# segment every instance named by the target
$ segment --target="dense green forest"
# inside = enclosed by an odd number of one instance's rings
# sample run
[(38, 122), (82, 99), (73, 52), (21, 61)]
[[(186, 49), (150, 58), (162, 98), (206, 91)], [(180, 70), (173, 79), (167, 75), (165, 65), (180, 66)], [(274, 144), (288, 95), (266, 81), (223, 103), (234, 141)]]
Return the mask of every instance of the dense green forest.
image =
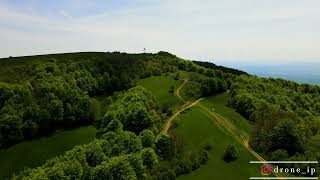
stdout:
[[(158, 110), (153, 97), (148, 91), (141, 87), (135, 87), (123, 93), (117, 94), (113, 97), (116, 102), (107, 110), (106, 114), (97, 127), (98, 128), (97, 139), (89, 144), (75, 147), (73, 150), (67, 152), (63, 155), (48, 161), (41, 167), (26, 170), (14, 178), (19, 179), (81, 179), (133, 179), (156, 178), (173, 178), (177, 175), (189, 172), (198, 168), (207, 161), (208, 157), (206, 151), (204, 150), (193, 155), (191, 160), (182, 159), (177, 153), (176, 145), (173, 138), (164, 133), (160, 133), (156, 125), (160, 123), (161, 119), (157, 113)], [(169, 165), (173, 167), (173, 170), (167, 168)], [(125, 106), (128, 113), (123, 112)], [(187, 168), (190, 163), (190, 169)]]
[[(15, 177), (19, 179), (25, 177), (33, 179), (42, 178), (47, 179), (66, 178), (97, 179), (102, 178), (127, 179), (140, 179), (145, 176), (156, 177), (173, 177), (196, 169), (208, 159), (206, 151), (197, 152), (189, 158), (180, 157), (174, 140), (166, 134), (161, 133), (164, 121), (169, 117), (168, 107), (160, 107), (154, 100), (152, 94), (141, 87), (133, 88), (139, 79), (169, 73), (175, 73), (178, 80), (180, 70), (202, 74), (202, 76), (193, 76), (192, 81), (198, 84), (199, 96), (206, 96), (226, 91), (231, 85), (231, 81), (237, 75), (217, 69), (209, 69), (196, 65), (190, 61), (186, 61), (166, 52), (160, 52), (156, 54), (129, 54), (117, 52), (113, 53), (78, 53), (47, 55), (1, 59), (0, 106), (0, 148), (5, 148), (21, 141), (31, 139), (45, 135), (59, 129), (94, 124), (97, 129), (97, 140), (87, 145), (79, 146), (59, 157), (49, 160), (41, 167), (27, 170)], [(102, 119), (97, 116), (98, 103), (94, 96), (107, 95), (108, 104)], [(168, 170), (168, 166), (174, 167)]]
[(299, 84), (288, 80), (268, 78), (260, 78), (253, 76), (240, 76), (235, 78), (231, 88), (231, 95), (229, 101), (229, 105), (235, 109), (255, 125), (251, 135), (251, 144), (254, 149), (262, 153), (271, 160), (320, 160), (320, 151), (310, 148), (310, 140), (320, 132), (320, 87), (306, 84)]
[[(196, 66), (190, 62), (182, 60), (168, 53), (161, 52), (157, 54), (136, 54), (114, 53), (85, 53), (65, 54), (15, 58), (2, 59), (0, 62), (1, 66), (0, 72), (1, 76), (0, 89), (1, 94), (0, 99), (0, 147), (7, 147), (12, 144), (16, 143), (25, 139), (30, 139), (47, 133), (58, 128), (72, 127), (85, 124), (92, 124), (96, 120), (95, 113), (95, 101), (91, 97), (95, 95), (104, 94), (110, 94), (133, 87), (138, 79), (167, 72), (173, 72), (179, 69), (190, 71), (200, 71), (207, 73), (204, 69)], [(213, 70), (210, 70), (211, 76), (214, 76)]]
[(223, 66), (219, 66), (211, 62), (199, 61), (194, 61), (192, 62), (198, 65), (202, 66), (206, 68), (213, 69), (218, 73), (224, 72), (225, 73), (229, 73), (237, 75), (247, 75), (249, 74), (245, 72), (237, 69), (225, 67)]

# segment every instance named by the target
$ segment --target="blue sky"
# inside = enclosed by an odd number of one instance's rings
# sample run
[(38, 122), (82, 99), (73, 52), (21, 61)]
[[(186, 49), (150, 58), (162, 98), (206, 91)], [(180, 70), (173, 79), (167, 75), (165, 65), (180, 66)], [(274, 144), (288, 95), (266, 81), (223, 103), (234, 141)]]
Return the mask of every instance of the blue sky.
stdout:
[(183, 58), (201, 60), (213, 60), (220, 64), (248, 63), (253, 64), (270, 64), (308, 62), (320, 62), (320, 0), (270, 0), (266, 1), (256, 0), (200, 0), (196, 1), (184, 0), (58, 0), (51, 1), (37, 0), (0, 0), (0, 57), (79, 51), (122, 51), (135, 53), (140, 52), (145, 48), (150, 52), (156, 52), (160, 50), (169, 51)]

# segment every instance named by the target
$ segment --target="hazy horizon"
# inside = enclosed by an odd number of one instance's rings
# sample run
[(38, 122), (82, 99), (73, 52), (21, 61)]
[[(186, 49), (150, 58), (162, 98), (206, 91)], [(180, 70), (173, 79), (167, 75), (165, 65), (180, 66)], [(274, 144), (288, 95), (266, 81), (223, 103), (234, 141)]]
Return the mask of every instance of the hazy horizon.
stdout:
[(234, 68), (245, 71), (245, 72), (262, 77), (266, 77), (281, 78), (295, 81), (300, 83), (304, 83), (320, 85), (320, 71), (319, 73), (320, 66), (320, 62), (316, 63), (303, 63), (281, 64), (268, 65), (250, 64), (230, 64), (226, 66), (233, 68)]

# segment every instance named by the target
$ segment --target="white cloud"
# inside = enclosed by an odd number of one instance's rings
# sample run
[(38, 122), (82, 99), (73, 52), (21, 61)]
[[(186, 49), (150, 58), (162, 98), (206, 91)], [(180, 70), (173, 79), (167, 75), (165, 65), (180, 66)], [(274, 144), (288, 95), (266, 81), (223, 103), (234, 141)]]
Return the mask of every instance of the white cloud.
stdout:
[(4, 43), (0, 43), (0, 48), (6, 51), (0, 51), (0, 56), (35, 54), (75, 51), (112, 51), (116, 50), (134, 52), (141, 52), (144, 47), (152, 51), (166, 50), (186, 58), (208, 60), (214, 57), (218, 60), (233, 59), (245, 59), (253, 61), (257, 59), (271, 59), (275, 63), (279, 60), (315, 59), (320, 58), (320, 51), (316, 48), (320, 46), (320, 23), (317, 19), (320, 15), (319, 8), (320, 2), (312, 0), (301, 1), (291, 0), (277, 1), (273, 0), (267, 1), (240, 0), (236, 1), (227, 0), (223, 1), (151, 1), (139, 0), (138, 5), (124, 8), (109, 10), (105, 12), (88, 16), (71, 16), (67, 10), (62, 9), (57, 12), (62, 17), (48, 17), (25, 13), (4, 7), (0, 7), (0, 37)]

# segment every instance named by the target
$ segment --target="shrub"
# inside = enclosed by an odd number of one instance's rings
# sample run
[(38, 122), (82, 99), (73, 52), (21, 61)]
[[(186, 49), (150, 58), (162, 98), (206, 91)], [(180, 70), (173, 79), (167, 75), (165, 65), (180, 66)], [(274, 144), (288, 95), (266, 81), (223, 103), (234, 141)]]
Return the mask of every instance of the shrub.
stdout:
[(209, 154), (208, 151), (204, 150), (202, 150), (201, 152), (200, 150), (199, 159), (200, 163), (202, 164), (206, 164), (207, 163), (209, 158)]
[(228, 145), (223, 156), (223, 160), (226, 162), (236, 161), (235, 160), (237, 159), (238, 155), (238, 154), (235, 147), (232, 145)]
[(155, 141), (155, 150), (156, 152), (159, 156), (161, 158), (164, 160), (170, 160), (175, 154), (175, 149), (173, 140), (166, 134), (164, 133), (160, 133), (157, 137)]
[(139, 134), (141, 140), (142, 146), (146, 148), (149, 147), (153, 147), (154, 143), (154, 141), (155, 137), (153, 132), (151, 130), (147, 129), (145, 130), (143, 130), (140, 134), (140, 136)]
[(90, 177), (90, 179), (94, 180), (105, 179), (111, 179), (112, 177), (112, 175), (110, 171), (108, 162), (106, 161), (103, 162), (99, 165), (93, 168), (92, 173)]
[(177, 167), (175, 171), (176, 175), (178, 176), (183, 174), (187, 174), (191, 172), (192, 170), (192, 162), (188, 159), (182, 159), (177, 162)]
[(170, 87), (168, 92), (170, 93), (174, 93), (174, 86), (173, 85), (171, 86)]
[(282, 149), (279, 149), (271, 153), (271, 160), (273, 161), (277, 161), (286, 160), (289, 156), (286, 150)]
[(152, 148), (146, 148), (141, 151), (141, 155), (144, 167), (145, 165), (147, 169), (152, 169), (158, 162), (157, 156)]
[(169, 180), (175, 180), (176, 179), (176, 175), (174, 171), (172, 170), (168, 170), (164, 172), (160, 175), (160, 179)]
[(199, 155), (198, 153), (193, 153), (190, 158), (190, 159), (192, 163), (192, 169), (193, 171), (197, 169), (201, 166)]
[(207, 151), (213, 150), (211, 149), (213, 148), (211, 144), (207, 144), (202, 148)]
[(174, 78), (175, 80), (179, 80), (180, 76), (179, 72), (177, 72)]

